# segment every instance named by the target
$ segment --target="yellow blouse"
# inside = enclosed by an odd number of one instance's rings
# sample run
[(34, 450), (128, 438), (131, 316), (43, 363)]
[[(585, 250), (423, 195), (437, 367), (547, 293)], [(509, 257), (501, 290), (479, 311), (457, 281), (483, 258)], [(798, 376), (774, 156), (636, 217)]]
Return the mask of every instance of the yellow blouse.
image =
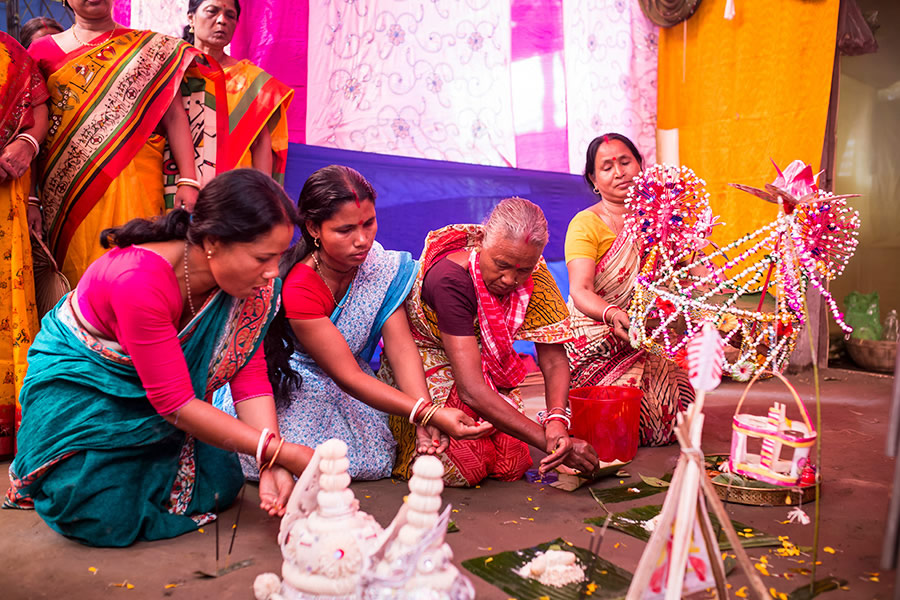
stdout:
[(597, 214), (587, 209), (576, 214), (569, 224), (565, 241), (565, 259), (567, 263), (577, 258), (590, 258), (597, 264), (610, 248), (616, 236), (612, 230), (607, 226)]

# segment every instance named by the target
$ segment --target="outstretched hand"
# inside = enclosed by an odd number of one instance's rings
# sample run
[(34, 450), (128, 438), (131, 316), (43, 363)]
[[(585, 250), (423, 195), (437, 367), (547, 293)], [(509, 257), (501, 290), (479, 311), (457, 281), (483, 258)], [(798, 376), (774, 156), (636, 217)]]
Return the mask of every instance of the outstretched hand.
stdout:
[(431, 423), (435, 426), (455, 439), (461, 439), (466, 440), (477, 439), (489, 434), (493, 431), (493, 427), (490, 423), (485, 421), (478, 423), (470, 416), (458, 409), (444, 406), (437, 411), (432, 418)]
[(443, 453), (449, 446), (449, 436), (436, 427), (430, 426), (426, 427), (416, 427), (416, 452), (419, 454), (428, 454), (433, 455)]
[(276, 464), (271, 468), (265, 470), (260, 474), (259, 485), (260, 508), (265, 511), (271, 516), (284, 516), (287, 503), (295, 483), (293, 476), (289, 470)]

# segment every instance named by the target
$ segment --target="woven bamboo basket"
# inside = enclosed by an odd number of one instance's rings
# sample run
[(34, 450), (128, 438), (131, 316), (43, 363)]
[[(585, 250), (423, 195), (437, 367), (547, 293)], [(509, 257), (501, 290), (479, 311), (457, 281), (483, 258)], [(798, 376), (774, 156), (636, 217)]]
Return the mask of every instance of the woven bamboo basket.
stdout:
[(897, 342), (888, 341), (862, 340), (850, 337), (845, 343), (851, 358), (857, 365), (867, 370), (892, 373), (895, 367), (897, 348)]
[(815, 485), (797, 486), (788, 488), (775, 486), (767, 487), (750, 487), (726, 483), (715, 480), (719, 473), (714, 473), (718, 461), (724, 458), (724, 462), (728, 461), (729, 455), (706, 455), (707, 473), (720, 499), (726, 502), (756, 506), (794, 506), (809, 503), (815, 501)]

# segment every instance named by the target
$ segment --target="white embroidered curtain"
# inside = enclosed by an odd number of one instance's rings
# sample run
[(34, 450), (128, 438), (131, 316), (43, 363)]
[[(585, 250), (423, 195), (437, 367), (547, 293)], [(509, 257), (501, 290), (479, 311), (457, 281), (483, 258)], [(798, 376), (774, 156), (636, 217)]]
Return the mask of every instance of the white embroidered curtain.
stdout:
[(510, 0), (355, 0), (322, 0), (309, 4), (309, 44), (307, 138), (309, 144), (371, 152), (490, 165), (515, 166), (515, 138), (511, 107), (510, 58)]
[(571, 173), (583, 173), (586, 148), (591, 140), (602, 133), (616, 132), (627, 136), (635, 142), (647, 165), (656, 161), (657, 67), (658, 29), (644, 16), (636, 0), (566, 0), (563, 4), (564, 56), (566, 75), (569, 164)]
[(146, 0), (132, 0), (131, 7), (131, 27), (137, 29), (146, 29), (180, 38), (183, 33), (183, 28), (187, 23), (187, 14), (188, 0), (155, 0), (151, 2)]

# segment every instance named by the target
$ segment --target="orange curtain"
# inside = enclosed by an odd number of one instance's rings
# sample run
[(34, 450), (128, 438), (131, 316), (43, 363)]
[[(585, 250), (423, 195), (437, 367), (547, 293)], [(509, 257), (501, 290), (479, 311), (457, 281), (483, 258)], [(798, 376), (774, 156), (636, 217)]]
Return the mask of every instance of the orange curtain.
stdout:
[(727, 225), (715, 228), (713, 239), (718, 243), (731, 241), (774, 219), (777, 207), (726, 185), (731, 181), (761, 187), (776, 176), (770, 157), (782, 168), (795, 159), (802, 159), (818, 170), (822, 152), (832, 78), (839, 0), (738, 0), (734, 20), (723, 19), (725, 0), (704, 0), (692, 19), (660, 32), (659, 49), (658, 128), (663, 129), (679, 128), (680, 161), (706, 180), (713, 210)]

